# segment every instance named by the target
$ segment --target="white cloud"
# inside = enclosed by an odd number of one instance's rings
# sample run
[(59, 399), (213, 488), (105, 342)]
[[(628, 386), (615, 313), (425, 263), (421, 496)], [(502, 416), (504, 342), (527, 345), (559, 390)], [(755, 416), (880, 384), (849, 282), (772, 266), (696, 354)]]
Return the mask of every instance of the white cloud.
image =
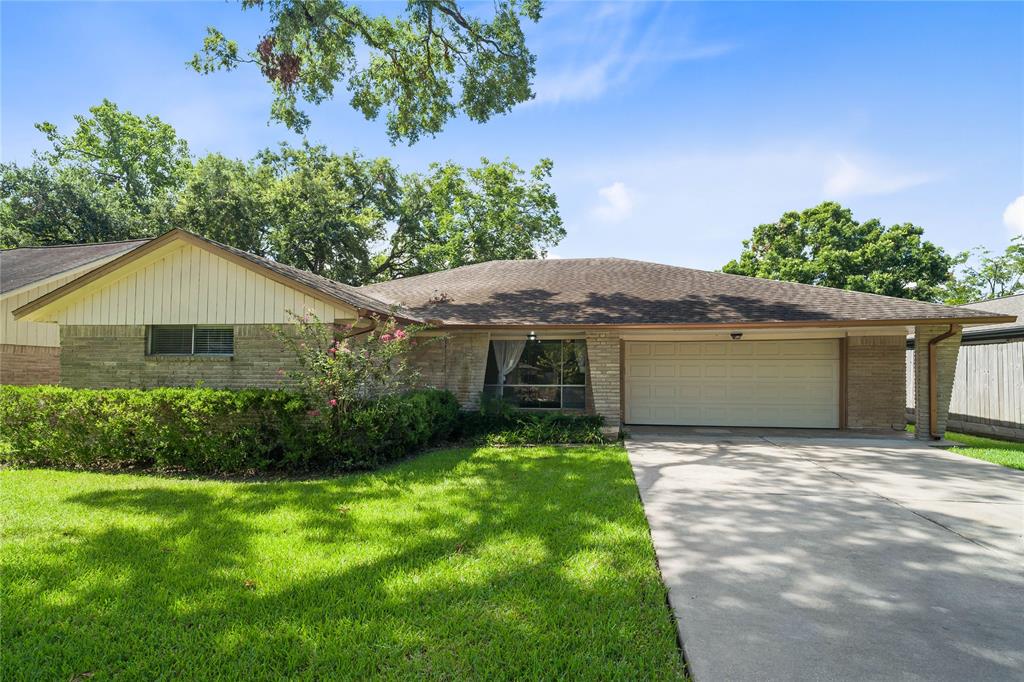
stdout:
[(861, 159), (855, 160), (843, 155), (836, 155), (827, 165), (824, 187), (824, 193), (831, 198), (842, 198), (855, 196), (890, 194), (938, 180), (938, 175), (924, 172), (898, 170), (883, 162)]
[(1008, 205), (1003, 213), (1003, 220), (1006, 225), (1013, 232), (1017, 234), (1024, 234), (1024, 195), (1021, 195)]
[[(718, 268), (739, 254), (741, 241), (748, 238), (756, 225), (776, 221), (785, 211), (805, 209), (834, 198), (823, 191), (832, 163), (839, 157), (856, 160), (866, 169), (899, 167), (902, 175), (914, 175), (874, 150), (837, 147), (822, 139), (809, 137), (780, 139), (762, 144), (696, 147), (656, 143), (624, 153), (581, 155), (560, 165), (555, 182), (568, 235), (558, 250), (565, 257), (612, 255), (712, 269)], [(941, 230), (933, 232), (932, 225), (943, 225), (931, 203), (909, 193), (839, 199), (854, 211), (856, 219), (880, 218), (885, 224), (908, 221), (927, 226), (930, 239), (960, 248), (956, 240), (945, 240)], [(945, 177), (935, 174), (936, 185), (921, 189), (933, 198), (940, 190)], [(611, 197), (627, 196), (627, 209), (614, 210)], [(893, 189), (897, 183), (873, 181), (875, 189)]]
[(596, 219), (606, 222), (620, 222), (630, 217), (634, 207), (634, 198), (631, 192), (622, 181), (617, 181), (610, 185), (599, 189), (598, 194), (602, 202), (592, 210), (593, 215)]
[[(730, 42), (700, 42), (685, 32), (680, 35), (677, 22), (665, 21), (662, 14), (652, 17), (646, 14), (647, 4), (607, 3), (598, 6), (588, 15), (581, 18), (577, 12), (567, 18), (564, 30), (541, 42), (538, 71), (534, 86), (536, 95), (532, 103), (553, 103), (591, 100), (618, 86), (624, 85), (640, 71), (651, 71), (674, 63), (710, 59), (729, 53), (736, 47)], [(671, 6), (663, 6), (662, 13), (672, 10)]]

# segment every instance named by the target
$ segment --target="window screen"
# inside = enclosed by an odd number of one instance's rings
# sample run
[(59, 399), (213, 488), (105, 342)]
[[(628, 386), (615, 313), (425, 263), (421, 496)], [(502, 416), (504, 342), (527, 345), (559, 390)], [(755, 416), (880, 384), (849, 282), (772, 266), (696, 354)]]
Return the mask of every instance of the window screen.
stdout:
[(212, 327), (173, 325), (162, 325), (150, 327), (150, 355), (233, 355), (233, 329), (229, 327)]

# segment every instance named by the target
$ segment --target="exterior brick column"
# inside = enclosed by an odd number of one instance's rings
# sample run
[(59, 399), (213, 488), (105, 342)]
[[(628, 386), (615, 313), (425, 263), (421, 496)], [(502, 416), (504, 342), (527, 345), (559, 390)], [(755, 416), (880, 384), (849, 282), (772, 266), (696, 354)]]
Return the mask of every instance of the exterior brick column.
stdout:
[(854, 336), (848, 338), (846, 359), (847, 369), (847, 427), (851, 429), (904, 429), (906, 422), (906, 336)]
[[(930, 439), (930, 419), (928, 341), (948, 331), (950, 327), (945, 326), (919, 326), (915, 328), (914, 369), (915, 387), (916, 437), (922, 439)], [(962, 334), (958, 333), (938, 343), (935, 349), (937, 360), (937, 390), (936, 433), (941, 437), (945, 432)]]
[(621, 426), (620, 393), (620, 341), (618, 333), (602, 331), (592, 332), (587, 331), (586, 336), (589, 378), (593, 399), (594, 412), (604, 417), (606, 427), (617, 429)]

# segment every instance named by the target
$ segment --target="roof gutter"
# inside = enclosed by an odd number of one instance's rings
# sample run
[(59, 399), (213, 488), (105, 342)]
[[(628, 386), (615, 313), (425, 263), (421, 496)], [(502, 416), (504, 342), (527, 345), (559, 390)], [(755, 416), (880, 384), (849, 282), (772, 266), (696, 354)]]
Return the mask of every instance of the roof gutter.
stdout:
[(933, 338), (928, 341), (928, 354), (929, 426), (929, 436), (933, 439), (940, 439), (941, 435), (936, 430), (937, 415), (938, 387), (937, 352), (937, 344), (957, 334), (961, 329), (960, 325), (950, 324), (949, 329), (945, 332)]

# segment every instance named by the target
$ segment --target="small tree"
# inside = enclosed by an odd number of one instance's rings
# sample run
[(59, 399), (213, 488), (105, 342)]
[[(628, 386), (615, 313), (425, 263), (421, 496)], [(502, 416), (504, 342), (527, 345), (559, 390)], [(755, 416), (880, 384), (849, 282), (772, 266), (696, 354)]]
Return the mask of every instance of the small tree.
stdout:
[(294, 322), (293, 329), (274, 328), (275, 335), (296, 355), (300, 368), (289, 373), (310, 400), (312, 416), (340, 417), (358, 404), (374, 398), (407, 390), (415, 385), (419, 378), (418, 372), (408, 364), (408, 352), (420, 342), (415, 337), (425, 328), (420, 325), (401, 326), (393, 316), (373, 316), (369, 328), (360, 329), (350, 324), (325, 323), (309, 312), (301, 315), (288, 311)]
[(963, 253), (958, 261), (963, 265), (961, 273), (947, 288), (945, 298), (947, 304), (958, 305), (1016, 294), (1024, 291), (1024, 235), (1013, 238), (1003, 254), (993, 256), (989, 250), (981, 247), (972, 250), (978, 262), (968, 263), (970, 254)]

